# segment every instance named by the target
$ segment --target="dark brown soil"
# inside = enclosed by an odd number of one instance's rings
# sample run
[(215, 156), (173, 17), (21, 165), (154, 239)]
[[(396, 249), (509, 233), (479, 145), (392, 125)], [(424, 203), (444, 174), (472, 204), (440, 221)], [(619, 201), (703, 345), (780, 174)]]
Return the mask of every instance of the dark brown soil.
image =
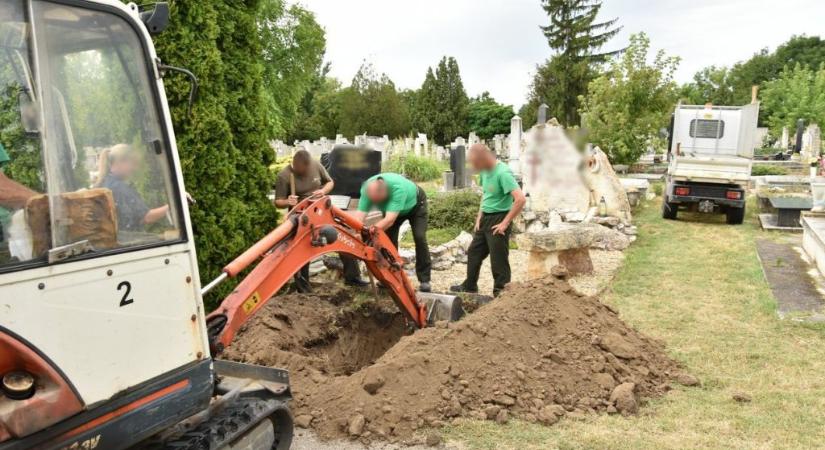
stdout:
[(566, 281), (550, 277), (543, 280), (511, 285), (501, 296), (455, 324), (443, 323), (405, 337), (406, 326), (389, 301), (358, 308), (343, 307), (349, 301), (344, 290), (329, 296), (289, 296), (275, 300), (250, 323), (226, 354), (233, 359), (290, 368), (295, 396), (292, 406), (298, 425), (314, 428), (321, 438), (353, 437), (366, 441), (377, 439), (415, 443), (419, 430), (442, 425), (458, 417), (494, 420), (503, 423), (514, 417), (550, 425), (564, 416), (600, 412), (633, 414), (644, 399), (667, 392), (670, 381), (684, 375), (676, 363), (666, 356), (662, 345), (627, 326), (610, 307), (595, 298), (577, 296)]

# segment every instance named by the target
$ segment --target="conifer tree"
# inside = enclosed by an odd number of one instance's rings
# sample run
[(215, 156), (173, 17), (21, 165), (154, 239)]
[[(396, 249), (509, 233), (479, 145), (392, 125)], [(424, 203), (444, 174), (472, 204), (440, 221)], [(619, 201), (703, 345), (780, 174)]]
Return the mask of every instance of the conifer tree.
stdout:
[(527, 114), (526, 123), (530, 124), (536, 110), (541, 103), (546, 103), (550, 108), (549, 113), (565, 125), (571, 126), (579, 124), (579, 96), (586, 94), (588, 84), (597, 74), (598, 65), (603, 63), (622, 50), (604, 52), (600, 50), (621, 30), (616, 25), (618, 19), (596, 21), (602, 6), (602, 0), (542, 0), (542, 6), (548, 15), (550, 24), (541, 28), (549, 46), (555, 53), (548, 61), (538, 67), (531, 85), (527, 104), (523, 110), (523, 114)]

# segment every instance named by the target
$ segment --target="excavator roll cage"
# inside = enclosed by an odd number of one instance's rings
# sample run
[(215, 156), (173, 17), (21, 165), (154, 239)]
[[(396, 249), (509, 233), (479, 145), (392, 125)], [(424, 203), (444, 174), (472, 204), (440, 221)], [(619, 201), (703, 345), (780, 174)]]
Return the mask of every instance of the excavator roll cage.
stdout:
[(235, 277), (260, 259), (255, 267), (207, 318), (210, 345), (213, 355), (219, 354), (230, 343), (241, 326), (258, 311), (284, 286), (301, 267), (324, 254), (335, 252), (347, 254), (364, 261), (368, 269), (389, 291), (396, 304), (410, 321), (420, 328), (426, 327), (429, 318), (427, 306), (416, 298), (416, 293), (404, 271), (402, 261), (396, 249), (384, 231), (375, 227), (368, 227), (333, 205), (328, 196), (307, 199), (299, 203), (289, 214), (286, 221), (224, 268), (222, 277)]

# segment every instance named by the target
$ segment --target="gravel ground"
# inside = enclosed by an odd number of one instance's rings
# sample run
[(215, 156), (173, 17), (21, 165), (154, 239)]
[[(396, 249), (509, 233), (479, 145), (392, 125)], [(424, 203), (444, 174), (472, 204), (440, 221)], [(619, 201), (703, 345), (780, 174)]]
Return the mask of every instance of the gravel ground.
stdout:
[(295, 435), (292, 443), (291, 450), (431, 450), (434, 448), (438, 448), (446, 450), (460, 450), (461, 446), (450, 443), (436, 447), (420, 446), (407, 446), (377, 443), (367, 446), (357, 441), (340, 440), (324, 442), (319, 440), (313, 432), (303, 429), (296, 429)]
[[(619, 251), (590, 250), (590, 254), (594, 267), (594, 274), (578, 276), (570, 280), (575, 289), (588, 295), (596, 295), (606, 288), (620, 266), (623, 259), (623, 253)], [(461, 283), (464, 279), (466, 274), (466, 264), (456, 264), (446, 271), (432, 271), (432, 286), (434, 292), (448, 292), (450, 286)], [(510, 259), (513, 281), (526, 281), (528, 252), (521, 250), (511, 250)], [(483, 264), (479, 281), (479, 289), (481, 294), (492, 294), (493, 281), (488, 257)]]

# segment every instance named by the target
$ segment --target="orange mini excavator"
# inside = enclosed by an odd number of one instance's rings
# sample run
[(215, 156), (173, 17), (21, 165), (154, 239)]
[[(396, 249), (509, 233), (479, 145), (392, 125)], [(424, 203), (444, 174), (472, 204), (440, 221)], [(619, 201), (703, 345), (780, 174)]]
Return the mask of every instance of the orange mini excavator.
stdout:
[(403, 268), (403, 264), (397, 250), (383, 230), (364, 225), (333, 205), (329, 197), (317, 197), (304, 200), (291, 211), (286, 221), (224, 268), (222, 275), (203, 288), (202, 295), (228, 278), (235, 277), (260, 259), (257, 265), (215, 311), (206, 318), (212, 355), (217, 355), (231, 342), (240, 327), (283, 287), (300, 267), (325, 254), (333, 252), (349, 254), (365, 262), (368, 269), (389, 291), (396, 304), (415, 327), (422, 328), (437, 321), (445, 320), (450, 321), (458, 320), (464, 314), (460, 298), (450, 295), (415, 292)]

